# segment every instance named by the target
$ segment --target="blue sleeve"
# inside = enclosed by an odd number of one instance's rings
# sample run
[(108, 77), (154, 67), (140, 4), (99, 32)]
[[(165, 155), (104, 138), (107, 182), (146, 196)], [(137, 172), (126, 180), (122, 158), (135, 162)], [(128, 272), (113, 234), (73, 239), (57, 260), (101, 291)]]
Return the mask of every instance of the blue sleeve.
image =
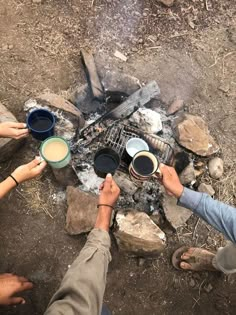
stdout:
[(200, 217), (219, 231), (225, 235), (227, 239), (231, 240), (232, 242), (236, 243), (236, 208), (230, 206), (218, 201), (213, 199), (207, 194), (193, 191), (185, 187), (184, 190), (179, 200), (178, 205), (182, 206), (191, 210)]

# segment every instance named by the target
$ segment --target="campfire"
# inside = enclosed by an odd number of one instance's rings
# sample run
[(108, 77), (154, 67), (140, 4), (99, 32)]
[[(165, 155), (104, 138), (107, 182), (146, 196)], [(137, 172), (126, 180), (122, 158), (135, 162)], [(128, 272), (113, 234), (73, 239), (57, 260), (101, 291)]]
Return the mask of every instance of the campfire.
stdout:
[[(98, 76), (94, 59), (90, 52), (83, 50), (82, 55), (89, 84), (75, 89), (69, 97), (71, 102), (53, 94), (47, 93), (25, 103), (25, 110), (30, 111), (36, 108), (46, 108), (53, 112), (57, 119), (56, 134), (62, 136), (69, 142), (72, 154), (71, 164), (59, 170), (53, 170), (56, 177), (64, 185), (76, 184), (77, 190), (67, 188), (68, 202), (73, 194), (79, 191), (79, 195), (84, 194), (88, 200), (92, 194), (98, 194), (98, 188), (103, 179), (98, 177), (94, 169), (94, 157), (100, 148), (110, 148), (118, 154), (120, 159), (119, 167), (113, 176), (121, 189), (121, 196), (118, 203), (118, 212), (115, 217), (115, 235), (120, 248), (127, 252), (138, 255), (152, 255), (159, 254), (165, 246), (166, 241), (165, 234), (156, 223), (168, 222), (175, 229), (186, 221), (191, 214), (188, 210), (177, 206), (177, 201), (166, 195), (156, 178), (151, 177), (144, 181), (135, 181), (130, 174), (130, 161), (127, 161), (127, 142), (132, 139), (142, 139), (148, 146), (148, 150), (159, 162), (175, 167), (183, 184), (193, 187), (204, 172), (210, 156), (219, 150), (218, 146), (210, 135), (205, 122), (199, 117), (187, 114), (184, 109), (183, 100), (175, 99), (167, 111), (161, 102), (160, 90), (156, 82), (152, 81), (143, 86), (137, 86), (138, 80), (133, 80), (133, 93), (128, 95), (126, 90), (116, 90), (116, 86), (111, 89), (107, 89), (103, 79)], [(73, 213), (79, 211), (85, 212), (85, 209), (71, 209), (69, 202), (66, 228), (70, 234), (78, 234), (89, 231), (89, 227), (93, 222), (96, 212), (95, 207), (86, 215), (78, 222), (71, 222), (77, 218)], [(153, 100), (158, 100), (158, 105), (151, 110), (150, 105)], [(120, 80), (130, 77), (125, 74)], [(80, 223), (85, 220), (87, 224)]]

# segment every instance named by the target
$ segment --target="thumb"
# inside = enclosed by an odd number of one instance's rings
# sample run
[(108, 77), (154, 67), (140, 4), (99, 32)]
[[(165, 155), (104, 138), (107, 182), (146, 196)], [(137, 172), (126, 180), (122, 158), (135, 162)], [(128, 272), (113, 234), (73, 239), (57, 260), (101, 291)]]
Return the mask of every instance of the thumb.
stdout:
[(21, 297), (13, 297), (9, 299), (9, 305), (24, 304), (26, 303), (24, 299)]
[(112, 175), (109, 173), (108, 173), (105, 179), (104, 184), (104, 189), (109, 188), (111, 188), (112, 182)]
[(28, 163), (29, 168), (31, 169), (37, 166), (40, 162), (41, 158), (40, 157), (36, 157), (35, 159)]

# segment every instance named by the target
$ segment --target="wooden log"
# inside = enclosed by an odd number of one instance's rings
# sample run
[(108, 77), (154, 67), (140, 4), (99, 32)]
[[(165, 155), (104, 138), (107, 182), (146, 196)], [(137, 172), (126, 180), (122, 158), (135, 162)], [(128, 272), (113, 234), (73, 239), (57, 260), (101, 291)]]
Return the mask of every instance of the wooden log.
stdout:
[(82, 60), (84, 64), (86, 71), (87, 78), (91, 87), (92, 93), (94, 98), (99, 100), (103, 102), (104, 98), (103, 88), (98, 75), (94, 59), (93, 55), (90, 51), (83, 49), (81, 49), (81, 54)]
[(158, 85), (157, 85), (156, 81), (152, 81), (148, 83), (144, 86), (144, 87), (135, 92), (130, 96), (121, 104), (111, 111), (106, 114), (101, 118), (107, 118), (118, 119), (127, 117), (140, 107), (143, 106), (148, 103), (151, 99), (160, 94), (160, 90)]

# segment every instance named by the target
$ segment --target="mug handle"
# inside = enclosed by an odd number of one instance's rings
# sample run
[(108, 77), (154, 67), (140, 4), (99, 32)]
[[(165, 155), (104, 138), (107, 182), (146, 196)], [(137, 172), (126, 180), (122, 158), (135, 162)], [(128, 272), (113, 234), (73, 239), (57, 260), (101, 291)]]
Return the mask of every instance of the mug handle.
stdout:
[(163, 176), (163, 175), (159, 168), (158, 168), (154, 174), (151, 176), (158, 179), (159, 180), (161, 180)]

